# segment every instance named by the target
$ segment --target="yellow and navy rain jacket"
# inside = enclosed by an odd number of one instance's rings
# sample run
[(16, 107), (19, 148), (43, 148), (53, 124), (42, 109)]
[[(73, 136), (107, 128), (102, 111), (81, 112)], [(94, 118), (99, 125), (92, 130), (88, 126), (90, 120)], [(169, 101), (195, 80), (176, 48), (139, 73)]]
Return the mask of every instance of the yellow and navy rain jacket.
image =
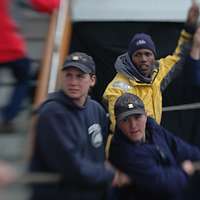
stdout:
[[(184, 64), (186, 56), (188, 56), (189, 50), (191, 46), (191, 37), (192, 37), (189, 33), (182, 29), (178, 42), (177, 46), (173, 54), (161, 59), (157, 60), (154, 68), (152, 77), (150, 82), (145, 82), (139, 79), (134, 76), (129, 76), (117, 70), (117, 74), (107, 87), (103, 95), (103, 99), (107, 104), (111, 122), (111, 126), (110, 128), (112, 132), (114, 132), (115, 124), (114, 109), (114, 105), (117, 98), (126, 92), (134, 94), (141, 98), (143, 100), (145, 107), (146, 112), (147, 110), (147, 115), (153, 117), (159, 124), (161, 120), (162, 108), (162, 95), (161, 93), (182, 68)], [(118, 69), (119, 67), (126, 68), (129, 63), (125, 61), (128, 57), (128, 53), (122, 54), (124, 55), (119, 56), (115, 64), (115, 68)]]

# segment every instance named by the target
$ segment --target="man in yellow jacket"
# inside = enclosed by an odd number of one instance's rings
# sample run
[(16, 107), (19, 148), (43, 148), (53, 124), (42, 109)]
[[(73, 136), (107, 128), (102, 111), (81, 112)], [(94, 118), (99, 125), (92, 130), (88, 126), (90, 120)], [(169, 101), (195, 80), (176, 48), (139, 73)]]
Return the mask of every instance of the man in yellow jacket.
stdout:
[[(126, 92), (134, 94), (141, 98), (145, 105), (148, 116), (153, 117), (159, 124), (161, 120), (162, 108), (162, 96), (161, 92), (166, 88), (169, 83), (181, 69), (184, 64), (185, 60), (189, 53), (192, 38), (192, 34), (194, 33), (198, 18), (199, 14), (199, 8), (194, 2), (188, 12), (188, 15), (185, 27), (181, 32), (179, 40), (176, 48), (173, 54), (161, 59), (157, 60), (155, 59), (156, 55), (156, 50), (155, 45), (150, 36), (144, 33), (139, 33), (134, 36), (131, 41), (129, 45), (128, 50), (125, 54), (119, 56), (116, 61), (115, 66), (117, 73), (113, 80), (109, 84), (106, 89), (104, 93), (103, 98), (107, 104), (111, 122), (111, 126), (110, 128), (113, 133), (115, 125), (114, 110), (114, 104), (117, 98)], [(167, 43), (168, 38), (165, 38)]]

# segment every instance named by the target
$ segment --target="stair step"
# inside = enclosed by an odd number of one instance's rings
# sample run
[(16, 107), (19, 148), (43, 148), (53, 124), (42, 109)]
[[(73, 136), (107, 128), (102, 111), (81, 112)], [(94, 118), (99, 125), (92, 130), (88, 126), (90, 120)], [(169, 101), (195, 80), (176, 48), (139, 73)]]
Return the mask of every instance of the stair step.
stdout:
[(28, 41), (27, 42), (28, 53), (29, 57), (30, 57), (35, 60), (40, 60), (43, 55), (44, 43), (44, 41), (36, 40), (30, 40)]

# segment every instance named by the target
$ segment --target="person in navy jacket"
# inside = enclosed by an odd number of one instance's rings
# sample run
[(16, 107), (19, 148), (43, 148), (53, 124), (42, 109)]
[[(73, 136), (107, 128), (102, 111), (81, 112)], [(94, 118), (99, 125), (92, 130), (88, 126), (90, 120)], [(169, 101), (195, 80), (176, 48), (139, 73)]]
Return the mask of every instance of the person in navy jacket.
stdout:
[(49, 97), (41, 106), (39, 110), (37, 123), (35, 128), (36, 132), (35, 144), (32, 158), (30, 164), (30, 171), (33, 172), (47, 173), (59, 175), (61, 179), (57, 183), (39, 184), (33, 185), (33, 192), (32, 199), (37, 200), (65, 200), (101, 200), (105, 199), (107, 190), (113, 185), (119, 185), (129, 181), (127, 176), (112, 168), (109, 163), (105, 161), (104, 150), (104, 145), (106, 141), (108, 130), (108, 122), (106, 114), (101, 105), (88, 96), (89, 89), (94, 86), (96, 80), (95, 71), (95, 64), (92, 58), (85, 53), (75, 52), (68, 56), (62, 69), (62, 76), (61, 81), (62, 85), (62, 89), (49, 95)]
[(142, 100), (135, 95), (126, 93), (117, 99), (114, 109), (117, 124), (116, 127), (116, 131), (112, 139), (110, 148), (109, 157), (110, 162), (116, 167), (128, 175), (131, 180), (131, 184), (122, 188), (113, 190), (113, 194), (119, 198), (128, 200), (131, 199), (137, 200), (150, 199), (156, 200), (157, 199), (161, 200), (176, 199), (181, 198), (182, 193), (188, 183), (189, 172), (183, 167), (186, 163), (200, 160), (200, 150), (196, 147), (188, 144), (156, 123), (154, 119), (147, 116)]

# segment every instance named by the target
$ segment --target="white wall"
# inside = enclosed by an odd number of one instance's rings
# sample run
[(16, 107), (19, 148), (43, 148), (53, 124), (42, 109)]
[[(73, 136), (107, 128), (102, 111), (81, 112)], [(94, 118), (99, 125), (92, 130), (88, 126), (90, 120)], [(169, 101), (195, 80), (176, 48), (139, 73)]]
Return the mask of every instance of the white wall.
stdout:
[(72, 0), (73, 4), (72, 3), (73, 10), (72, 8), (73, 13), (72, 13), (74, 21), (113, 21), (121, 21), (119, 20), (126, 21), (144, 21), (166, 21), (181, 22), (185, 21), (188, 8), (191, 4), (191, 0)]

